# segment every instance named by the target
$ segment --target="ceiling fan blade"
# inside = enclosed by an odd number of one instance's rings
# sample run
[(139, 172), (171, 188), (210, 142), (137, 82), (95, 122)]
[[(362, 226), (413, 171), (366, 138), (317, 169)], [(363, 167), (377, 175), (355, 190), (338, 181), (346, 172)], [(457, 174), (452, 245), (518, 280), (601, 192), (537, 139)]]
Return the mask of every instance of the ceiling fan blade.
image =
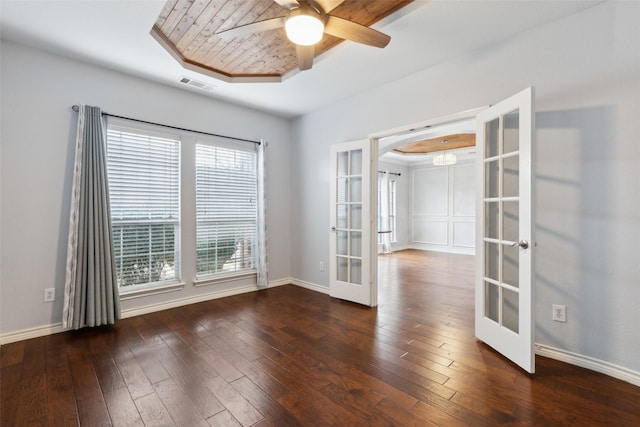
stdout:
[(384, 48), (389, 42), (391, 37), (378, 31), (357, 23), (345, 19), (330, 15), (327, 15), (327, 19), (324, 31), (327, 34), (344, 39), (375, 47)]
[(281, 6), (289, 10), (290, 9), (294, 7), (299, 7), (299, 5), (298, 1), (294, 0), (273, 0)]
[(311, 69), (313, 64), (314, 54), (314, 45), (306, 46), (300, 45), (296, 45), (296, 49), (299, 68), (302, 71)]
[(344, 2), (344, 0), (315, 0), (315, 3), (317, 3), (325, 14), (328, 13)]
[(265, 20), (236, 27), (216, 33), (217, 36), (226, 40), (230, 40), (236, 37), (254, 33), (263, 32), (284, 27), (285, 20), (284, 16)]

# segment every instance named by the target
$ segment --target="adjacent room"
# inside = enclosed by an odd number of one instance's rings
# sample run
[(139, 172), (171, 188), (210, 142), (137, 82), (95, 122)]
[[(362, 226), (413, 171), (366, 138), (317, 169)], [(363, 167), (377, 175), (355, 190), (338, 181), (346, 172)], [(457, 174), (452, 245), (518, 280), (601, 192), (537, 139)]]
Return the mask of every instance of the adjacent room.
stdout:
[(640, 146), (636, 139), (640, 101), (640, 1), (343, 0), (0, 0), (0, 424), (4, 426), (65, 425), (289, 426), (420, 425), (640, 425), (640, 271), (635, 244), (640, 238), (640, 193), (633, 190), (640, 168)]

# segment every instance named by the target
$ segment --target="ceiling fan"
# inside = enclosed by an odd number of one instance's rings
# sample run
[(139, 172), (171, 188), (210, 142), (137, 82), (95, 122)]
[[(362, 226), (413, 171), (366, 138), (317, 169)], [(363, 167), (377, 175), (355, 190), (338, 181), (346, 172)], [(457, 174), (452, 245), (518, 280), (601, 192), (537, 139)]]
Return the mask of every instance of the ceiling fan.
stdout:
[(391, 41), (389, 36), (366, 26), (329, 14), (329, 12), (341, 4), (345, 0), (273, 0), (289, 11), (285, 16), (265, 20), (236, 27), (216, 33), (219, 37), (229, 40), (244, 35), (278, 29), (284, 27), (287, 36), (296, 46), (297, 59), (300, 70), (307, 70), (312, 68), (314, 56), (314, 45), (320, 41), (325, 34), (379, 48), (383, 48)]

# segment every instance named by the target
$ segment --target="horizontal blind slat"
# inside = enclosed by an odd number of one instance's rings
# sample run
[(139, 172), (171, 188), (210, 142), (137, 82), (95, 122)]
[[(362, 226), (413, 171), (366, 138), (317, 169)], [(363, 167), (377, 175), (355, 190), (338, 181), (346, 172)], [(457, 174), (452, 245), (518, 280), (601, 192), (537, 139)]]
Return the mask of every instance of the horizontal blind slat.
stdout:
[(177, 279), (176, 239), (179, 222), (179, 140), (140, 133), (116, 130), (110, 128), (107, 133), (107, 163), (110, 192), (111, 212), (118, 283), (121, 287), (139, 284)]
[(254, 268), (256, 232), (257, 207), (256, 202), (257, 192), (256, 157), (255, 153), (201, 144), (196, 144), (196, 231), (197, 253), (196, 268), (198, 276), (217, 274), (221, 271), (240, 271)]

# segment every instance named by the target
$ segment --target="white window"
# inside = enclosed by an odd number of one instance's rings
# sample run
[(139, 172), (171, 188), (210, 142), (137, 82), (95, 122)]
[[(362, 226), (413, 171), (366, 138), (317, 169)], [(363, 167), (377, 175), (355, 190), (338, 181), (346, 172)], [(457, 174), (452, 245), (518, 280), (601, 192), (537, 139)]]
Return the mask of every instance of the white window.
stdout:
[(131, 286), (176, 281), (180, 276), (179, 238), (180, 228), (179, 213), (180, 209), (179, 184), (180, 139), (176, 136), (159, 134), (109, 125), (107, 135), (107, 161), (110, 196), (110, 204), (118, 285), (122, 289)]
[(389, 180), (389, 192), (390, 214), (391, 242), (397, 242), (396, 233), (396, 180)]
[[(390, 238), (391, 242), (397, 242), (396, 233), (396, 180), (392, 179), (388, 179), (389, 189), (389, 196), (388, 200), (389, 206), (389, 228), (391, 232)], [(384, 225), (383, 210), (387, 208), (383, 205), (384, 201), (383, 192), (384, 181), (380, 174), (378, 176), (378, 231), (386, 231), (386, 225)], [(384, 238), (382, 233), (378, 233), (378, 244), (384, 244)]]
[(377, 208), (377, 228), (378, 232), (377, 240), (378, 244), (383, 244), (383, 235), (379, 232), (384, 231), (383, 220), (383, 199), (382, 195), (383, 187), (383, 181), (382, 177), (378, 174), (378, 185)]
[(245, 151), (197, 143), (196, 148), (196, 273), (198, 278), (218, 274), (226, 274), (255, 269), (255, 250), (257, 226), (257, 164), (255, 151)]

